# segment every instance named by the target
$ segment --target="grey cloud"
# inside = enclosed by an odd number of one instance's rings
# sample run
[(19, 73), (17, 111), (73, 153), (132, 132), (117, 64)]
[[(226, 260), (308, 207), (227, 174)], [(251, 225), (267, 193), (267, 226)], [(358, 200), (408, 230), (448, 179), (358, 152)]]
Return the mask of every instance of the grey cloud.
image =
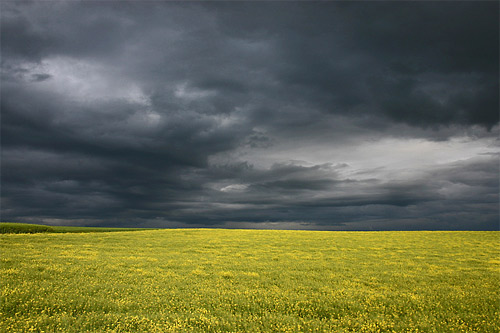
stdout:
[[(224, 29), (230, 36), (247, 40), (265, 40), (276, 49), (277, 64), (267, 65), (264, 69), (292, 94), (287, 95), (296, 103), (301, 102), (320, 109), (324, 112), (349, 112), (367, 110), (385, 115), (395, 121), (421, 126), (454, 124), (478, 124), (491, 127), (498, 122), (498, 96), (498, 19), (495, 13), (499, 4), (463, 2), (456, 6), (449, 4), (396, 3), (363, 3), (303, 3), (290, 5), (277, 3), (258, 6), (242, 5), (251, 15), (242, 20), (238, 14), (239, 7), (227, 5), (212, 8)], [(430, 74), (438, 75), (438, 80), (447, 80), (446, 86), (457, 92), (447, 100), (431, 92), (419, 93), (426, 86), (419, 77)], [(467, 85), (456, 90), (452, 86), (457, 74), (472, 74), (472, 79), (467, 80)]]
[[(2, 4), (1, 35), (2, 52), (1, 131), (2, 156), (1, 169), (2, 219), (34, 221), (72, 221), (97, 225), (140, 225), (165, 226), (263, 224), (269, 222), (304, 223), (311, 227), (397, 228), (399, 222), (411, 228), (421, 226), (439, 228), (467, 227), (467, 219), (477, 218), (480, 228), (493, 229), (498, 210), (497, 156), (430, 169), (417, 179), (394, 180), (387, 176), (369, 176), (377, 169), (354, 170), (341, 159), (326, 164), (304, 161), (295, 164), (288, 161), (302, 159), (299, 150), (275, 161), (271, 167), (254, 166), (246, 157), (248, 152), (278, 152), (279, 147), (318, 143), (318, 154), (329, 145), (355, 151), (357, 144), (386, 137), (445, 141), (460, 135), (472, 140), (498, 135), (498, 2), (428, 3), (254, 2), (148, 2), (9, 2)], [(217, 156), (226, 154), (230, 159), (226, 164), (215, 162)]]
[(32, 76), (32, 80), (35, 82), (42, 82), (51, 78), (52, 76), (49, 74), (41, 73), (39, 74), (33, 74)]

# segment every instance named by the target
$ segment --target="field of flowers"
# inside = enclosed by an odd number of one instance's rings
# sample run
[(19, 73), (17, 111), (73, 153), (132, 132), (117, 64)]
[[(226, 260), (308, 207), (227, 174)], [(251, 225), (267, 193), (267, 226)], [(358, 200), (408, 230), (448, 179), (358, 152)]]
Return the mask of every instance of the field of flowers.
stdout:
[(96, 332), (184, 332), (292, 332), (309, 331), (344, 332), (500, 332), (500, 232), (333, 232), (192, 229), (176, 229), (127, 232), (8, 234), (0, 235), (0, 332)]

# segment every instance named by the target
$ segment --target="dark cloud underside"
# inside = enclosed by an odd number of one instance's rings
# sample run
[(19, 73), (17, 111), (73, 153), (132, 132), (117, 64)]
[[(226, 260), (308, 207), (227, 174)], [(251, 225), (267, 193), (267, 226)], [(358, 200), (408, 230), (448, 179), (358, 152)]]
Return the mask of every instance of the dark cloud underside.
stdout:
[(45, 2), (6, 1), (1, 3), (1, 220), (83, 225), (268, 227), (326, 229), (498, 229), (499, 3), (492, 1), (431, 2)]

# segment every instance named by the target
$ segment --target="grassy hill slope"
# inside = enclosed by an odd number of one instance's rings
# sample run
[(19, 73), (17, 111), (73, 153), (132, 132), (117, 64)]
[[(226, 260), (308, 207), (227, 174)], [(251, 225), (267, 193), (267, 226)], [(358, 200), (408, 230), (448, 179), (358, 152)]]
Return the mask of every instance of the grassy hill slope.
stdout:
[(153, 229), (139, 228), (116, 228), (94, 227), (85, 227), (63, 226), (50, 226), (34, 224), (20, 223), (16, 223), (0, 222), (0, 234), (15, 233), (17, 234), (22, 233), (44, 233), (48, 232), (53, 233), (75, 233), (98, 232), (107, 232), (128, 231), (151, 230)]

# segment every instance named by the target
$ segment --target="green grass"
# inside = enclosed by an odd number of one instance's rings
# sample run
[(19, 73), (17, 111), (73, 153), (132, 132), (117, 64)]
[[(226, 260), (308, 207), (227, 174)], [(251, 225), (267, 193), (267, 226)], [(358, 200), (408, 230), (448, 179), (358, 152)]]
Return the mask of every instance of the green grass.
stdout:
[(11, 233), (36, 233), (51, 232), (55, 232), (54, 228), (50, 226), (40, 225), (35, 224), (15, 223), (0, 223), (0, 234)]
[(0, 332), (132, 332), (426, 332), (498, 332), (500, 328), (500, 261), (499, 232), (327, 232), (194, 229), (177, 229), (129, 232), (8, 234), (0, 234)]
[(46, 232), (59, 233), (76, 233), (99, 232), (105, 232), (128, 231), (151, 230), (153, 229), (139, 228), (117, 228), (95, 227), (84, 227), (62, 226), (49, 226), (33, 224), (19, 223), (10, 223), (2, 222), (0, 225), (0, 234), (13, 233), (42, 233)]

